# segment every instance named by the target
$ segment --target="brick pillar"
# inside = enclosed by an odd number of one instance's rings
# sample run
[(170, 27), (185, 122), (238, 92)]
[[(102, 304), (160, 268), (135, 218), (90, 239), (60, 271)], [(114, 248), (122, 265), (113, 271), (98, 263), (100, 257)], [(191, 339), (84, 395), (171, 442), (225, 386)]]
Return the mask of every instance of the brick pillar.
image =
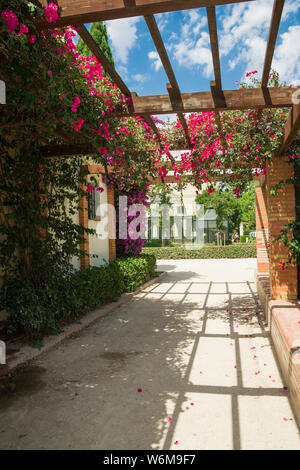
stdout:
[(264, 186), (257, 187), (255, 191), (256, 195), (256, 235), (257, 257), (257, 271), (259, 274), (264, 273), (269, 273), (268, 240), (269, 242), (269, 226), (267, 206), (267, 192), (265, 184)]
[(108, 216), (109, 247), (109, 261), (116, 259), (116, 248), (115, 227), (115, 209), (111, 210), (110, 206), (111, 206), (114, 208), (114, 189), (107, 188), (107, 203), (110, 205), (109, 207)]
[[(82, 270), (83, 270), (89, 267), (90, 263), (89, 254), (89, 235), (85, 232), (83, 236), (83, 241), (80, 245), (80, 249), (86, 253), (80, 257), (80, 266)], [(86, 228), (88, 228), (88, 198), (85, 196), (80, 196), (79, 201), (79, 223), (85, 227)], [(86, 190), (86, 186), (87, 184), (81, 186), (81, 189), (85, 191)]]
[[(279, 267), (280, 262), (287, 263), (289, 256), (289, 251), (287, 247), (283, 246), (281, 242), (272, 241), (280, 234), (280, 230), (285, 228), (286, 224), (294, 221), (296, 216), (295, 211), (295, 189), (293, 184), (289, 184), (280, 189), (276, 196), (269, 194), (269, 233), (271, 246), (270, 253), (270, 270), (271, 292), (273, 299), (297, 299), (297, 268), (295, 264), (282, 270)], [(267, 188), (270, 192), (270, 188), (281, 180), (285, 180), (294, 176), (294, 169), (293, 165), (288, 163), (288, 157), (284, 156), (273, 156), (268, 166), (267, 173)]]

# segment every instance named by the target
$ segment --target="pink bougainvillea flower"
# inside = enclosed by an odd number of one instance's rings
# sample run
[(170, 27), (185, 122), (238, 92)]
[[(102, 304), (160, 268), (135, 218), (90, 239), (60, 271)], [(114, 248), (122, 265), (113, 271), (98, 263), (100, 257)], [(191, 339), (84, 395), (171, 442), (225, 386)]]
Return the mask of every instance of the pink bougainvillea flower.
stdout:
[(59, 17), (57, 12), (59, 7), (52, 2), (50, 2), (48, 6), (49, 7), (44, 8), (43, 11), (44, 14), (46, 18), (46, 21), (50, 23), (53, 22), (55, 23), (56, 21)]
[(97, 187), (96, 190), (97, 191), (101, 193), (105, 190), (104, 189), (103, 187)]
[(79, 121), (73, 121), (72, 123), (74, 127), (75, 131), (79, 131), (81, 128), (84, 122), (84, 120), (82, 119), (77, 120)]
[(100, 147), (99, 146), (98, 151), (105, 155), (109, 154), (108, 153), (108, 151), (106, 147)]
[(192, 406), (195, 404), (192, 402), (189, 404)]
[(3, 10), (1, 14), (6, 23), (6, 27), (8, 32), (12, 34), (13, 34), (19, 22), (17, 17), (15, 13), (13, 11), (9, 10)]
[(94, 187), (93, 185), (88, 185), (86, 189), (86, 192), (89, 193), (92, 191), (93, 191)]
[(140, 394), (142, 392), (142, 388), (138, 388), (137, 390)]
[(37, 36), (33, 34), (31, 35), (28, 34), (27, 37), (28, 42), (32, 44), (34, 44), (36, 42), (37, 38)]
[(49, 76), (53, 76), (53, 73), (50, 69), (48, 72)]
[(168, 173), (168, 172), (167, 168), (161, 167), (159, 167), (158, 170), (160, 176), (162, 177), (166, 177)]
[(79, 97), (74, 97), (74, 99), (73, 104), (71, 110), (72, 108), (72, 112), (77, 112), (77, 108), (79, 107), (81, 101)]
[(19, 36), (21, 36), (28, 33), (28, 27), (24, 24), (20, 24), (20, 29), (18, 33)]
[(63, 50), (61, 48), (57, 48), (57, 52), (62, 55), (63, 54)]

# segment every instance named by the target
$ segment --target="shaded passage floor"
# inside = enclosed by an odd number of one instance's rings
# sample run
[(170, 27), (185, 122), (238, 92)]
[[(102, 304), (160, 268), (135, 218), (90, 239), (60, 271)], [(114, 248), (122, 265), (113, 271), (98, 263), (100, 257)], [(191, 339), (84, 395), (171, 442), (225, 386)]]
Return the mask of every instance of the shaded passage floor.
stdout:
[(300, 449), (299, 432), (276, 361), (255, 291), (254, 274), (256, 260), (242, 260), (159, 260), (159, 270), (168, 270), (168, 275), (161, 283), (152, 285), (130, 302), (34, 361), (13, 379), (17, 389), (0, 395), (0, 449), (179, 449)]

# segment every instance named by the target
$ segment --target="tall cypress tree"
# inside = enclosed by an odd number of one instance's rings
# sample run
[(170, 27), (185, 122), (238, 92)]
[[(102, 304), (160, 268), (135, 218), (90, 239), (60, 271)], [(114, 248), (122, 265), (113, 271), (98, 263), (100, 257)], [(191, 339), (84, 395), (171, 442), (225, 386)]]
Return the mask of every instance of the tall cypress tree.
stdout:
[[(105, 55), (112, 65), (114, 65), (114, 61), (110, 47), (108, 43), (108, 39), (106, 25), (102, 22), (96, 22), (91, 25), (90, 32), (91, 35), (99, 47)], [(77, 50), (82, 56), (86, 56), (93, 55), (87, 46), (80, 37), (77, 44)]]

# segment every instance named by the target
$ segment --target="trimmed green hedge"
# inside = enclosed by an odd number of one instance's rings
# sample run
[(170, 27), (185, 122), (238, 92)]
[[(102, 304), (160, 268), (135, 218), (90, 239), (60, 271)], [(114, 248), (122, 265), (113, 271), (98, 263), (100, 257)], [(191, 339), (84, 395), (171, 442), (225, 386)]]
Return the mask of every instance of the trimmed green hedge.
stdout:
[(187, 250), (183, 247), (147, 247), (143, 248), (143, 254), (154, 254), (157, 259), (205, 259), (237, 258), (256, 258), (256, 244), (231, 244), (233, 245), (221, 246), (205, 246), (198, 250)]
[(36, 287), (27, 281), (17, 283), (13, 282), (1, 299), (1, 305), (9, 314), (8, 332), (21, 331), (31, 338), (40, 338), (46, 334), (54, 334), (60, 331), (61, 326), (65, 323), (80, 317), (92, 309), (117, 299), (122, 293), (134, 291), (137, 287), (155, 276), (156, 258), (154, 254), (144, 254), (137, 258), (127, 258), (114, 260), (106, 265), (98, 267), (90, 267), (83, 271), (78, 271), (66, 276), (58, 276), (54, 279), (50, 279), (42, 286)]

